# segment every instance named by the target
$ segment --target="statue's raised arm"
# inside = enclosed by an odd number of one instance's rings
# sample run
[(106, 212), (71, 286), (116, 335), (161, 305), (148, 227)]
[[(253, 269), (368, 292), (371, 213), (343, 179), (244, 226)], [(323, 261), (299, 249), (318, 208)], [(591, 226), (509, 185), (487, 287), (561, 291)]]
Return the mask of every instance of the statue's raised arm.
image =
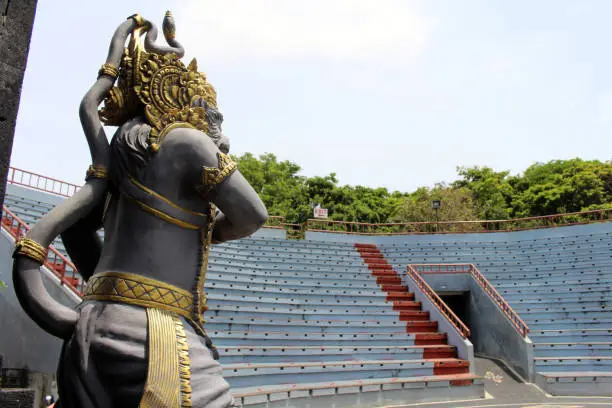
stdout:
[[(223, 115), (218, 109), (215, 90), (193, 60), (186, 66), (181, 60), (185, 50), (176, 39), (173, 17), (167, 13), (162, 27), (167, 45), (157, 45), (157, 27), (136, 14), (117, 29), (112, 41), (107, 61), (101, 68), (98, 80), (82, 100), (80, 116), (94, 162), (87, 172), (87, 183), (79, 192), (46, 215), (16, 247), (13, 277), (18, 298), (28, 314), (46, 331), (65, 340), (57, 378), (61, 407), (227, 407), (231, 405), (229, 386), (222, 377), (217, 352), (206, 334), (203, 314), (207, 310), (204, 286), (211, 244), (249, 236), (264, 224), (268, 215), (265, 206), (229, 156), (229, 142), (222, 132)], [(46, 291), (38, 269), (46, 257), (46, 248), (59, 235), (87, 283), (82, 302), (75, 310), (57, 303)], [(118, 127), (109, 146), (101, 123)], [(96, 233), (104, 227), (104, 242)]]

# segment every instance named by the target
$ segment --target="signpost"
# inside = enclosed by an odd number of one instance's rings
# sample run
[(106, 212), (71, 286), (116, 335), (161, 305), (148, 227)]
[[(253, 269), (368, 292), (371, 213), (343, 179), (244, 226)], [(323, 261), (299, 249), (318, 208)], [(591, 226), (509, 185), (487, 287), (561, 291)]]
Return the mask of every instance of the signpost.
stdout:
[(314, 212), (314, 218), (327, 219), (328, 217), (328, 209), (321, 208), (319, 203), (317, 206), (315, 206), (313, 210)]
[(432, 200), (431, 203), (431, 208), (435, 210), (436, 222), (436, 233), (438, 230), (439, 214), (439, 210), (441, 206), (441, 200)]

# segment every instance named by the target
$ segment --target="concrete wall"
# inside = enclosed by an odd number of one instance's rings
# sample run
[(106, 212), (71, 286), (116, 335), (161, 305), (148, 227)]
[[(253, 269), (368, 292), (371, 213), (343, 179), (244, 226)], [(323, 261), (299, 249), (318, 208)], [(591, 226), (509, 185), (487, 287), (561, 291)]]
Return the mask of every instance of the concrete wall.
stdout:
[[(0, 292), (0, 325), (2, 329), (0, 333), (0, 353), (4, 358), (4, 366), (12, 368), (22, 368), (27, 366), (31, 371), (46, 373), (52, 373), (56, 371), (61, 345), (60, 340), (48, 334), (36, 325), (26, 314), (21, 307), (13, 289), (12, 280), (12, 253), (14, 246), (14, 240), (3, 230), (0, 234), (0, 280), (6, 282), (9, 287)], [(68, 306), (75, 306), (80, 300), (71, 292), (59, 285), (59, 280), (43, 268), (42, 272), (46, 288), (55, 299)]]
[(470, 324), (476, 353), (497, 358), (503, 361), (525, 379), (530, 382), (535, 382), (535, 368), (533, 344), (529, 338), (522, 336), (493, 300), (474, 279), (470, 279), (470, 297), (469, 313), (472, 317)]
[[(533, 345), (530, 339), (522, 337), (502, 311), (471, 275), (467, 274), (427, 274), (421, 275), (435, 292), (469, 292), (469, 298), (468, 313), (470, 317), (469, 325), (465, 322), (470, 329), (473, 352), (502, 360), (526, 380), (532, 382), (535, 378), (535, 369), (533, 357)], [(439, 321), (440, 332), (446, 332), (449, 337), (449, 344), (458, 345), (462, 339), (455, 329), (437, 309), (434, 305), (435, 313), (425, 308), (425, 302), (421, 299), (424, 295), (417, 295), (420, 291), (413, 282), (408, 282), (411, 291), (415, 292), (416, 300), (423, 301), (424, 309), (430, 311), (431, 318)], [(468, 349), (464, 347), (464, 352), (468, 354)]]
[(459, 234), (402, 235), (388, 236), (366, 236), (320, 232), (306, 232), (306, 239), (314, 241), (349, 242), (381, 244), (412, 244), (428, 242), (498, 242), (540, 239), (572, 235), (595, 234), (612, 232), (612, 222), (606, 222), (592, 224), (522, 231), (512, 232), (481, 233)]
[(3, 203), (5, 186), (12, 149), (15, 128), (21, 93), (22, 84), (28, 56), (31, 35), (36, 8), (37, 0), (21, 0), (17, 1), (2, 2), (2, 7), (6, 7), (6, 14), (3, 18), (0, 27), (0, 203)]

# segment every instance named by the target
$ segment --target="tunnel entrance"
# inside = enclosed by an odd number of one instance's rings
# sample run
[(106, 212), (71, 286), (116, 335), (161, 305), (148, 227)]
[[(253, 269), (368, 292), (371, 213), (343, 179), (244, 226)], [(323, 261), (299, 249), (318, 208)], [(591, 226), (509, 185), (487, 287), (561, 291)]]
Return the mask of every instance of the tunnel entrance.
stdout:
[[(438, 296), (442, 299), (461, 321), (472, 331), (470, 311), (470, 291), (463, 291), (461, 292), (437, 292)], [(470, 341), (476, 346), (473, 341), (472, 336), (470, 336)]]

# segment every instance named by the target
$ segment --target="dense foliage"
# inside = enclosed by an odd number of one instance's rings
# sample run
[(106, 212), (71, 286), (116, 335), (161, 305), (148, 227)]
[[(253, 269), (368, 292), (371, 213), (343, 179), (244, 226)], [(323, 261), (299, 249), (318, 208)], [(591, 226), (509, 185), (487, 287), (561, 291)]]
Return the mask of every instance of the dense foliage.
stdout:
[(312, 217), (313, 207), (318, 204), (328, 209), (330, 219), (371, 223), (429, 221), (435, 220), (435, 215), (430, 206), (431, 199), (439, 199), (443, 202), (439, 214), (439, 220), (454, 220), (503, 219), (554, 214), (612, 207), (612, 162), (586, 161), (580, 159), (562, 160), (533, 164), (521, 175), (512, 175), (507, 171), (497, 172), (487, 167), (457, 168), (459, 179), (449, 184), (439, 184), (431, 188), (422, 187), (411, 193), (390, 192), (385, 188), (339, 185), (334, 172), (326, 176), (306, 177), (300, 175), (300, 166), (289, 161), (279, 161), (275, 155), (269, 153), (256, 157), (249, 152), (235, 158), (242, 173), (259, 194), (266, 205), (270, 214), (285, 216), (288, 223), (301, 223)]

